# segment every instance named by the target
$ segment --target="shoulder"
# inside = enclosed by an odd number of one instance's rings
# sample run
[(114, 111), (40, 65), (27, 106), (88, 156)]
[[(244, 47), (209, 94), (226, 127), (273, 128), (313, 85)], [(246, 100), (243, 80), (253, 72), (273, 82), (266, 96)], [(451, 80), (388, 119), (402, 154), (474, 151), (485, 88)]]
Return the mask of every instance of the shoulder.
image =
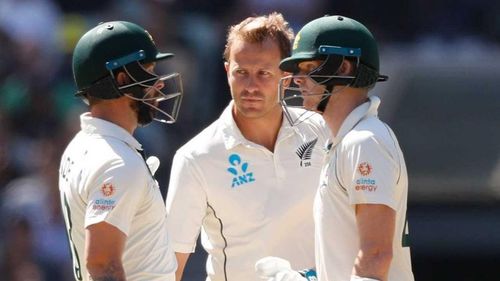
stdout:
[(86, 154), (85, 161), (87, 166), (91, 169), (101, 170), (103, 171), (110, 168), (122, 170), (126, 172), (130, 172), (131, 174), (135, 174), (139, 171), (138, 168), (144, 166), (143, 160), (136, 150), (128, 145), (124, 142), (116, 138), (100, 136), (91, 136), (86, 139), (86, 150), (84, 153)]
[(303, 126), (311, 126), (322, 127), (326, 126), (322, 116), (318, 113), (300, 108), (289, 108), (289, 110), (290, 114), (294, 117), (306, 116), (307, 117), (303, 122), (298, 125), (303, 124), (305, 125)]
[(330, 131), (326, 123), (321, 115), (317, 113), (300, 108), (290, 108), (291, 115), (295, 118), (297, 118), (302, 115), (307, 116), (304, 121), (296, 125), (295, 125), (299, 130), (299, 132), (308, 132), (313, 134), (319, 137), (321, 141), (321, 144), (324, 144), (329, 137), (330, 139)]
[(355, 146), (363, 145), (367, 145), (371, 144), (384, 147), (392, 147), (397, 142), (393, 132), (387, 124), (383, 122), (377, 117), (370, 117), (360, 121), (344, 138), (342, 141), (342, 146), (345, 148), (349, 148)]
[(217, 120), (211, 124), (196, 135), (183, 145), (176, 151), (176, 155), (183, 156), (189, 158), (193, 158), (199, 156), (208, 154), (215, 150), (219, 149), (220, 147), (224, 147), (224, 143), (222, 129), (220, 120)]

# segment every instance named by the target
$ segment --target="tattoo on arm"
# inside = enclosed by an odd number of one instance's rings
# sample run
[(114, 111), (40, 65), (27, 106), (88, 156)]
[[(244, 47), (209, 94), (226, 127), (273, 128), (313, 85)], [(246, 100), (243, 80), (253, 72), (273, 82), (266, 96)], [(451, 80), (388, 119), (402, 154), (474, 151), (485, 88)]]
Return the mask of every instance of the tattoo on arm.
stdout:
[(90, 280), (95, 281), (126, 281), (125, 274), (122, 265), (115, 262), (114, 262), (112, 263), (111, 263), (99, 273), (97, 274), (92, 274), (95, 276), (90, 276)]

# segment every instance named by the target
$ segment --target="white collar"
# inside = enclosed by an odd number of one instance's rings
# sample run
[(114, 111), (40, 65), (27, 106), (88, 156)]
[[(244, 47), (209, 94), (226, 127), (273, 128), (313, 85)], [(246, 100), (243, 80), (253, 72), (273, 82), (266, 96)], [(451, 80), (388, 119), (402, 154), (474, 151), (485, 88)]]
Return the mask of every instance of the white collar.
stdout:
[(90, 112), (86, 112), (80, 116), (81, 126), (82, 132), (90, 135), (94, 134), (99, 135), (115, 138), (122, 141), (126, 143), (133, 148), (137, 150), (142, 150), (142, 145), (127, 131), (123, 128), (113, 123), (99, 118), (93, 117), (90, 114)]
[[(244, 137), (240, 130), (235, 121), (232, 113), (234, 105), (234, 100), (231, 100), (228, 106), (224, 110), (219, 119), (221, 120), (223, 136), (223, 138), (226, 149), (231, 149), (239, 145), (255, 146), (255, 144)], [(291, 135), (296, 132), (297, 128), (291, 126), (285, 118), (283, 118), (279, 133), (277, 143), (281, 139), (285, 138)]]
[(328, 146), (331, 147), (337, 145), (344, 137), (348, 133), (362, 120), (369, 117), (378, 115), (378, 108), (380, 104), (380, 98), (376, 96), (371, 96), (368, 101), (360, 105), (353, 110), (342, 123), (342, 124), (335, 138), (331, 141), (330, 141)]

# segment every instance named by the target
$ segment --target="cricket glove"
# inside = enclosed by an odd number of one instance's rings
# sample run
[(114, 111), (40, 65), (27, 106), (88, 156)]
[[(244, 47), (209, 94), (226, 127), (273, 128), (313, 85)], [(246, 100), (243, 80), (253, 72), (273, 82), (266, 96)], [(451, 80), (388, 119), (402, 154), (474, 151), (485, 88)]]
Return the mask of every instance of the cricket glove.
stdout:
[(153, 176), (158, 169), (160, 165), (160, 160), (155, 156), (151, 156), (147, 158), (146, 163), (147, 164), (150, 171)]
[(261, 279), (269, 281), (310, 281), (317, 280), (316, 275), (314, 270), (307, 270), (299, 272), (291, 269), (291, 265), (287, 260), (277, 257), (268, 256), (261, 259), (256, 262), (255, 267), (256, 272)]

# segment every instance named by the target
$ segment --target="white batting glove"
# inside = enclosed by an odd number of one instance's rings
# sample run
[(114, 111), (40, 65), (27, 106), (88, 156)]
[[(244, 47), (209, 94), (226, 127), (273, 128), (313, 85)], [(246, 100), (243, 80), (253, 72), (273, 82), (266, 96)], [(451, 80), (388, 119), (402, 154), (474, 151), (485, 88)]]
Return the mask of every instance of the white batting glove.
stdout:
[(289, 261), (281, 258), (277, 257), (268, 256), (261, 259), (256, 262), (255, 267), (256, 272), (259, 276), (261, 278), (268, 281), (307, 281), (307, 279), (299, 274), (297, 271), (292, 270)]
[(155, 173), (158, 169), (160, 165), (160, 160), (155, 156), (151, 156), (147, 158), (146, 163), (147, 164), (152, 175), (154, 176)]

